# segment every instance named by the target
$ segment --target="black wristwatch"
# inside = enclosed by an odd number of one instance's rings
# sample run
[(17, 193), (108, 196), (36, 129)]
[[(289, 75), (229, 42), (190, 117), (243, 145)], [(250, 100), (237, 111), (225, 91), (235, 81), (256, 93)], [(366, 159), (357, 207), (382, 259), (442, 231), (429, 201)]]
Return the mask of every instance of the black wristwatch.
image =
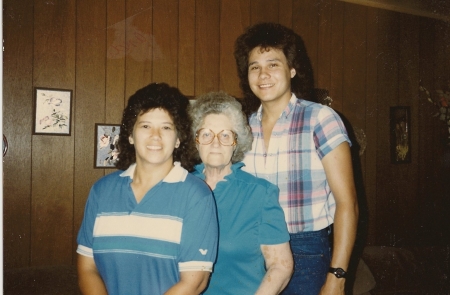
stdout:
[(329, 273), (335, 274), (334, 275), (338, 278), (345, 278), (347, 273), (341, 268), (334, 268), (330, 267), (329, 269)]

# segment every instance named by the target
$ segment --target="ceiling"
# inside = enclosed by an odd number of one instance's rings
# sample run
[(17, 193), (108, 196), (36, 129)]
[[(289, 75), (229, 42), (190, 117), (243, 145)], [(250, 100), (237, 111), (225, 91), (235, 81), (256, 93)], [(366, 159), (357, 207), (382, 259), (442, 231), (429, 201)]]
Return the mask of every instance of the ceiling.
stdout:
[(377, 8), (389, 10), (408, 14), (437, 19), (445, 21), (450, 23), (450, 0), (337, 0), (339, 1), (357, 4)]

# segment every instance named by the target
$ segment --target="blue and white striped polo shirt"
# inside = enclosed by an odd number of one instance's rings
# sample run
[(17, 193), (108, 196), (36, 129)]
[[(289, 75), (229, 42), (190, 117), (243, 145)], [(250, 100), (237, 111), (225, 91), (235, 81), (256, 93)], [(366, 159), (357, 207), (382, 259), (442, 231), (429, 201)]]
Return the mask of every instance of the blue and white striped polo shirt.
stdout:
[(136, 202), (131, 186), (135, 165), (130, 166), (126, 171), (118, 171), (105, 176), (95, 183), (90, 192), (86, 206), (84, 218), (77, 238), (78, 245), (77, 252), (81, 255), (93, 257), (99, 272), (108, 290), (108, 294), (162, 294), (179, 280), (179, 271), (211, 271), (217, 250), (217, 220), (214, 201), (211, 191), (203, 181), (191, 175), (176, 162), (174, 167), (166, 177), (149, 191), (139, 203)]

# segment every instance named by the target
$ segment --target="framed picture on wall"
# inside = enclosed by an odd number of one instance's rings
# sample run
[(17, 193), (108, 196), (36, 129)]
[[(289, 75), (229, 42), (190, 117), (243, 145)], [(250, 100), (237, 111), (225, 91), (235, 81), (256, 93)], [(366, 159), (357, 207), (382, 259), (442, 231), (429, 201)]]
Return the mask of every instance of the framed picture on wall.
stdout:
[(391, 160), (391, 164), (410, 163), (411, 161), (411, 134), (410, 111), (410, 107), (406, 106), (398, 106), (390, 108), (390, 138)]
[(120, 131), (120, 124), (109, 124), (95, 123), (95, 133), (94, 168), (99, 168), (103, 169), (108, 168), (115, 168), (115, 164), (118, 159), (118, 145), (117, 147)]
[(73, 90), (65, 89), (43, 88), (37, 87), (34, 90), (34, 111), (33, 134), (36, 135), (50, 135), (71, 136), (71, 131), (72, 91)]

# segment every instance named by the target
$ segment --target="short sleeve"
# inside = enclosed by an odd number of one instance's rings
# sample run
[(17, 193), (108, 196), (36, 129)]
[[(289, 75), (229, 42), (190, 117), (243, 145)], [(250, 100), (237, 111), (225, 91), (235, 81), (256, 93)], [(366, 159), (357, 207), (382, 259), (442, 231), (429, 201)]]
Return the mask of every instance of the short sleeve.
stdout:
[(93, 186), (90, 192), (86, 203), (83, 220), (78, 233), (77, 240), (78, 245), (77, 249), (77, 253), (89, 257), (93, 257), (92, 244), (93, 246), (93, 230), (97, 213), (97, 208), (95, 200), (95, 191)]
[(265, 245), (270, 245), (281, 244), (289, 241), (290, 238), (285, 219), (283, 211), (279, 203), (278, 198), (279, 192), (278, 187), (272, 184), (268, 183), (266, 191), (265, 201), (262, 210), (262, 216), (260, 228), (259, 233), (259, 240), (260, 244)]
[(179, 271), (212, 271), (212, 267), (217, 255), (218, 235), (218, 227), (215, 203), (212, 193), (203, 182), (205, 188), (197, 192), (202, 196), (191, 196), (192, 200), (189, 204), (183, 223), (180, 253), (179, 260)]
[(317, 121), (314, 127), (314, 140), (317, 147), (318, 154), (321, 159), (340, 144), (344, 142), (348, 142), (351, 146), (351, 142), (349, 138), (345, 127), (342, 120), (336, 112), (332, 109), (326, 106), (321, 106), (316, 117)]

